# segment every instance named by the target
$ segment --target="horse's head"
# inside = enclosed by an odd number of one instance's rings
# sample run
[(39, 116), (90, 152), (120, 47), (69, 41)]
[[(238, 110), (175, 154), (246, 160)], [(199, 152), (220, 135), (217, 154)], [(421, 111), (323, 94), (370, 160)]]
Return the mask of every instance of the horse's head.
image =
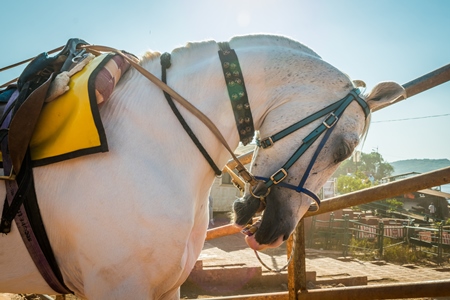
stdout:
[[(291, 49), (288, 54), (278, 53), (277, 63), (266, 62), (265, 67), (266, 74), (265, 83), (267, 90), (264, 95), (272, 104), (264, 116), (259, 128), (258, 146), (253, 157), (251, 172), (261, 182), (255, 187), (247, 187), (245, 196), (234, 203), (235, 223), (240, 226), (244, 226), (250, 222), (255, 213), (263, 211), (261, 220), (251, 228), (246, 240), (250, 247), (257, 250), (269, 247), (276, 247), (287, 239), (308, 209), (317, 209), (319, 200), (315, 194), (337, 168), (341, 162), (350, 156), (362, 137), (366, 133), (370, 118), (370, 111), (382, 106), (404, 94), (404, 89), (398, 84), (391, 82), (380, 83), (367, 95), (360, 95), (357, 87), (361, 82), (353, 82), (343, 73), (324, 62), (317, 56), (298, 51), (298, 55)], [(284, 66), (279, 65), (284, 61)]]

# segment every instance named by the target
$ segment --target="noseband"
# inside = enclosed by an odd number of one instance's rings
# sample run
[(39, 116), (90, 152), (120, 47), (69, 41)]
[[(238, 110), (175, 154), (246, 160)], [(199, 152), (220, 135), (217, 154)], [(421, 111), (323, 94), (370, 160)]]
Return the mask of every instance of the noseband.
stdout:
[[(335, 126), (346, 109), (354, 100), (360, 105), (364, 112), (366, 118), (370, 115), (370, 110), (366, 102), (359, 95), (361, 90), (354, 88), (347, 96), (315, 113), (299, 121), (271, 136), (257, 141), (257, 145), (263, 149), (271, 148), (276, 142), (316, 120), (325, 117), (322, 123), (308, 135), (303, 140), (301, 145), (281, 168), (269, 177), (254, 176), (257, 180), (262, 181), (267, 189), (263, 195), (255, 195), (251, 189), (252, 195), (264, 202), (264, 198), (270, 193), (270, 188), (275, 185), (293, 190), (299, 193), (303, 193), (312, 198), (316, 202), (308, 209), (311, 211), (318, 211), (320, 204), (320, 199), (315, 193), (303, 187), (319, 154), (336, 126)], [(237, 83), (245, 92), (245, 87), (242, 76), (237, 80), (231, 80), (231, 85), (229, 71), (230, 64), (223, 57), (227, 56), (232, 52), (234, 59), (234, 63), (238, 65), (234, 68), (240, 69), (237, 57), (232, 49), (230, 49), (228, 43), (219, 43), (220, 50), (219, 54), (233, 109), (234, 110), (239, 133), (247, 133), (242, 128), (242, 124), (237, 116), (243, 108), (237, 104), (236, 100), (241, 98), (232, 97), (236, 94), (233, 89)], [(282, 181), (288, 177), (288, 171), (323, 133), (325, 133), (310, 162), (298, 186), (295, 186)], [(248, 141), (249, 131), (244, 139), (241, 134), (241, 140), (245, 145)], [(249, 113), (251, 119), (250, 108), (247, 101), (244, 106)], [(253, 136), (253, 131), (250, 135)]]

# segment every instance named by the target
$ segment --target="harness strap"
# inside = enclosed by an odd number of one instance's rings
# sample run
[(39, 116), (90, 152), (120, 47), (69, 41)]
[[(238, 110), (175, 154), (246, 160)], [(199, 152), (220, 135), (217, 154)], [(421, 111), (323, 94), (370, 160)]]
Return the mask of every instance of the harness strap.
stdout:
[(113, 52), (121, 56), (126, 60), (138, 71), (158, 87), (169, 94), (171, 97), (184, 107), (206, 125), (227, 150), (235, 161), (237, 165), (236, 168), (242, 178), (253, 186), (257, 185), (257, 182), (252, 174), (250, 174), (243, 164), (239, 160), (234, 153), (221, 133), (215, 125), (209, 118), (175, 91), (155, 76), (145, 69), (139, 64), (137, 59), (132, 59), (119, 50), (109, 47), (97, 45), (81, 45), (79, 47), (98, 56), (102, 52)]
[[(6, 197), (3, 209), (0, 231), (6, 234), (10, 232), (11, 224), (13, 217), (15, 221), (23, 241), (38, 270), (49, 286), (58, 293), (64, 294), (73, 293), (64, 283), (63, 279), (47, 236), (45, 230), (40, 213), (36, 197), (31, 166), (31, 157), (28, 149), (24, 156), (22, 167), (15, 180), (9, 180), (5, 181), (6, 189)], [(3, 167), (6, 174), (12, 170), (12, 161), (8, 149), (8, 139), (4, 139), (1, 143), (1, 150), (3, 157)], [(12, 113), (10, 110), (5, 120), (6, 125), (11, 118)], [(10, 101), (9, 105), (13, 105)]]
[(218, 43), (220, 49), (218, 52), (221, 63), (225, 81), (235, 118), (236, 125), (240, 138), (240, 140), (244, 146), (251, 142), (253, 138), (255, 130), (254, 129), (254, 124), (247, 93), (242, 72), (237, 55), (233, 49), (231, 49), (228, 42)]
[[(219, 169), (205, 149), (200, 142), (183, 117), (179, 111), (170, 95), (165, 91), (163, 90), (164, 95), (169, 105), (179, 121), (186, 132), (197, 147), (201, 153), (215, 172), (216, 176), (222, 175), (222, 171)], [(161, 80), (167, 85), (166, 74), (167, 69), (171, 66), (171, 56), (168, 52), (161, 54), (160, 60), (162, 68), (162, 73)]]

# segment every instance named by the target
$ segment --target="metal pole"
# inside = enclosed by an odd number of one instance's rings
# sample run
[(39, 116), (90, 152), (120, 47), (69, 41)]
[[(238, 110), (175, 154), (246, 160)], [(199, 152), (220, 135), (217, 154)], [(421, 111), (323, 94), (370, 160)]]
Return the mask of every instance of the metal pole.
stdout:
[[(445, 184), (450, 183), (450, 167), (447, 167), (412, 177), (376, 186), (366, 189), (335, 197), (326, 200), (321, 203), (320, 211), (315, 212), (306, 212), (305, 217), (316, 215), (371, 202), (399, 195)], [(233, 234), (238, 233), (240, 229), (231, 224), (208, 230), (206, 240), (208, 240)]]
[[(381, 285), (358, 286), (338, 288), (320, 289), (309, 290), (306, 292), (298, 294), (298, 299), (317, 300), (352, 300), (395, 299), (415, 298), (426, 297), (443, 297), (450, 296), (450, 280), (437, 280), (433, 281), (415, 282)], [(276, 292), (278, 293), (255, 294), (223, 297), (211, 298), (206, 298), (202, 300), (214, 299), (229, 300), (283, 300), (288, 299), (288, 292)]]
[(356, 299), (361, 300), (384, 299), (401, 299), (408, 298), (431, 297), (439, 297), (450, 296), (450, 280), (437, 280), (435, 281), (413, 282), (407, 283), (382, 285), (359, 286), (340, 288), (321, 289), (313, 290), (309, 290), (308, 293), (299, 294), (299, 299), (318, 300), (352, 300)]
[[(407, 97), (409, 98), (417, 94), (437, 86), (441, 84), (450, 80), (450, 64), (442, 67), (422, 76), (407, 83), (403, 84), (404, 89), (405, 87)], [(406, 98), (400, 97), (393, 103), (389, 103), (385, 105), (379, 107), (373, 111), (377, 111), (392, 104), (398, 103)]]
[(423, 189), (429, 187), (439, 186), (445, 184), (450, 183), (450, 167), (444, 168), (418, 175), (413, 177), (379, 185), (366, 189), (331, 198), (323, 201), (318, 211), (314, 212), (308, 212), (304, 215), (306, 217), (334, 211), (354, 206), (388, 198)]

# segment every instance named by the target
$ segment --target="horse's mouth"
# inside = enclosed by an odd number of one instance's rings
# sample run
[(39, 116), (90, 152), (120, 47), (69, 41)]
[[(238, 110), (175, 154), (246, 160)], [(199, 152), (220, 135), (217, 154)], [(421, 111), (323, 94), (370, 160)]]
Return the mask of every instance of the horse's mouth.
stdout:
[[(261, 250), (267, 248), (275, 248), (281, 245), (289, 234), (284, 234), (289, 229), (273, 222), (274, 217), (273, 213), (267, 211), (265, 202), (264, 202), (250, 194), (242, 198), (235, 201), (233, 206), (235, 215), (235, 226), (242, 228), (241, 232), (246, 235), (245, 239), (249, 247), (255, 250)], [(253, 218), (255, 214), (263, 211), (263, 215), (258, 218)], [(265, 220), (265, 224), (262, 223), (265, 218), (269, 220)], [(269, 207), (269, 210), (273, 210), (273, 207)], [(259, 228), (263, 225), (261, 229)]]
[(276, 240), (268, 244), (261, 244), (255, 240), (255, 234), (258, 230), (261, 225), (261, 218), (258, 218), (255, 222), (251, 224), (247, 224), (241, 231), (245, 236), (246, 234), (245, 240), (247, 244), (251, 249), (258, 250), (262, 250), (268, 248), (274, 248), (278, 247), (282, 244), (284, 240), (284, 236), (279, 236)]

